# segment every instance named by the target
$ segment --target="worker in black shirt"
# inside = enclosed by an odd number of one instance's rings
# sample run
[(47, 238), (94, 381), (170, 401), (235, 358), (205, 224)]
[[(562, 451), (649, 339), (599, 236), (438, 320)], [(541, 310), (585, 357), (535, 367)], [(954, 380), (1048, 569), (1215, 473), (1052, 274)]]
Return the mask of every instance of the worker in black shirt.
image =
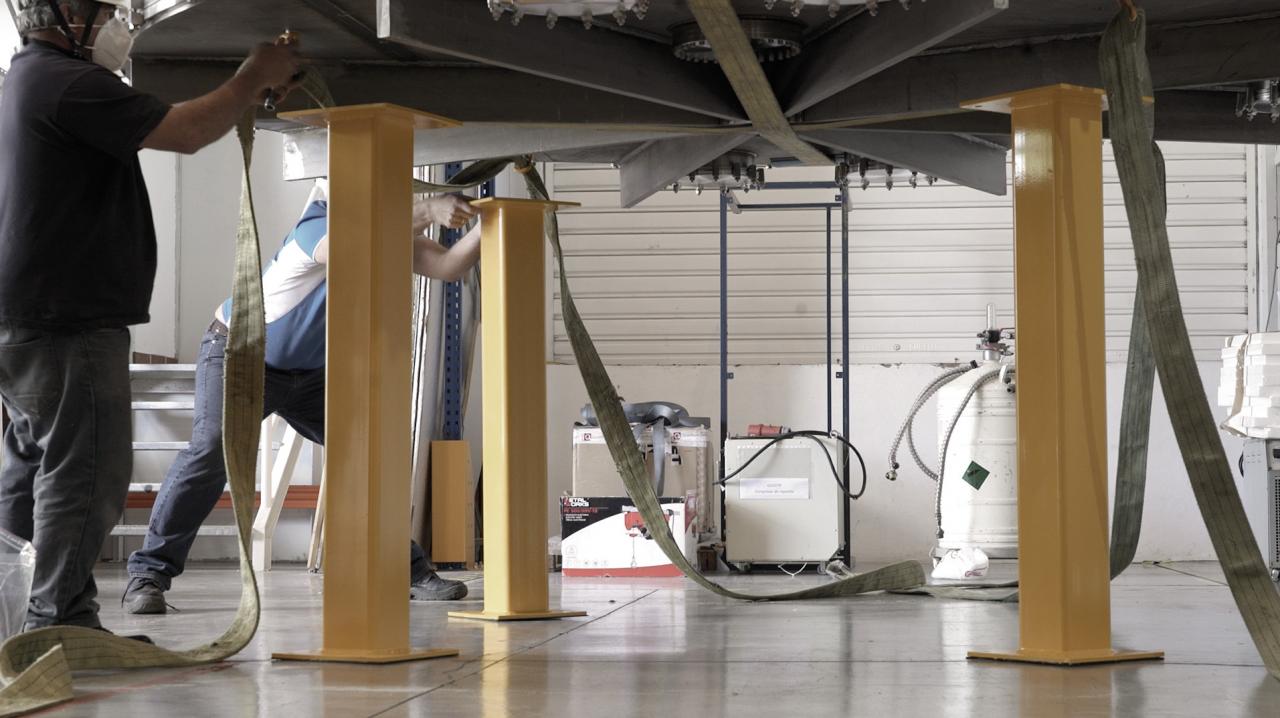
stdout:
[(235, 76), (210, 94), (172, 106), (131, 88), (118, 76), (131, 48), (127, 0), (17, 0), (17, 22), (25, 47), (13, 58), (0, 101), (0, 397), (11, 418), (0, 449), (0, 527), (33, 542), (37, 555), (26, 629), (62, 624), (101, 628), (92, 570), (103, 542), (122, 511), (132, 469), (128, 325), (146, 323), (156, 268), (156, 241), (148, 196), (137, 154), (142, 147), (191, 154), (225, 135), (248, 108), (263, 102), (268, 92), (285, 95), (299, 67), (294, 46), (258, 45)]

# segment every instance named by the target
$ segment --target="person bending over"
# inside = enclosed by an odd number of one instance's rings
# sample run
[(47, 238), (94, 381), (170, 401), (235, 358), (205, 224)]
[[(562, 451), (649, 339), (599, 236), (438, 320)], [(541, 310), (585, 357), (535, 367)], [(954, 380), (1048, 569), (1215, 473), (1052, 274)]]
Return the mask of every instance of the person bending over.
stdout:
[[(264, 416), (279, 415), (308, 440), (324, 444), (327, 270), (328, 255), (326, 182), (318, 181), (299, 220), (262, 276), (267, 329)], [(221, 304), (202, 340), (197, 362), (193, 433), (189, 446), (176, 457), (156, 498), (143, 547), (131, 555), (128, 562), (129, 581), (122, 601), (131, 614), (165, 614), (164, 593), (182, 572), (195, 536), (225, 490), (226, 478), (222, 442), (223, 367), (231, 300)], [(476, 213), (464, 199), (450, 195), (416, 201), (413, 211), (413, 269), (418, 274), (446, 281), (457, 281), (479, 260), (479, 224), (448, 249), (424, 236), (424, 230), (433, 223), (456, 229), (467, 223)], [(411, 546), (410, 597), (416, 600), (459, 600), (468, 593), (465, 583), (439, 577), (416, 541)]]

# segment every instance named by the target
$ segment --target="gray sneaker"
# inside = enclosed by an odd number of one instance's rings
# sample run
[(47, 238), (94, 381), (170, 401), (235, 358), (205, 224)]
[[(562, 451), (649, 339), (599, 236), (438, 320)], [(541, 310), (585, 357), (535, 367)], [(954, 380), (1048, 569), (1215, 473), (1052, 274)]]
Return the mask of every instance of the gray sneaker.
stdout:
[(410, 598), (414, 601), (451, 601), (463, 599), (469, 593), (465, 582), (443, 578), (433, 571), (424, 578), (410, 585)]
[(165, 614), (167, 610), (163, 589), (153, 580), (143, 577), (132, 577), (127, 587), (122, 602), (126, 612), (130, 614), (142, 615)]

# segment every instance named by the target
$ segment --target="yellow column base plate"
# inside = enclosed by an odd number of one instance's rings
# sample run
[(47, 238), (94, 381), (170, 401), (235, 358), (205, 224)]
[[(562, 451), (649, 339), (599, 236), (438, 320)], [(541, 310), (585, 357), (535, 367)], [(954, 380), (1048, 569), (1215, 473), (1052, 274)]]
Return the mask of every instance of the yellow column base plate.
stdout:
[(315, 652), (293, 653), (272, 653), (272, 659), (286, 661), (329, 662), (372, 664), (389, 664), (456, 656), (460, 654), (460, 649), (445, 648), (441, 649), (408, 649), (404, 651), (392, 652), (323, 649)]
[(519, 621), (547, 620), (574, 617), (587, 617), (586, 611), (562, 610), (560, 611), (550, 611), (515, 613), (501, 613), (482, 611), (459, 611), (449, 612), (448, 616), (452, 618), (498, 622)]
[(1164, 660), (1164, 651), (1135, 651), (1113, 650), (1065, 652), (1033, 651), (1023, 649), (1012, 653), (972, 651), (966, 655), (970, 659), (991, 660), (1068, 666), (1149, 660)]

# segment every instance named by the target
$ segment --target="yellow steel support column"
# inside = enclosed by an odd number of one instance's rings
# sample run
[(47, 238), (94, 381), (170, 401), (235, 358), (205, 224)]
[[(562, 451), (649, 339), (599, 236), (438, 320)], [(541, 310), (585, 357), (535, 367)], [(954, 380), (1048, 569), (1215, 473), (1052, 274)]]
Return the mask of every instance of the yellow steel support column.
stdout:
[(968, 107), (1012, 114), (1018, 391), (1017, 404), (1020, 648), (1014, 653), (970, 652), (969, 657), (1070, 665), (1161, 657), (1161, 652), (1120, 652), (1111, 648), (1109, 577), (1101, 119), (1105, 94), (1099, 89), (1054, 85), (972, 103)]
[(455, 125), (451, 121), (392, 105), (363, 105), (292, 114), (288, 118), (329, 128), (329, 232), (326, 421), (327, 492), (325, 530), (328, 539), (324, 554), (323, 648), (316, 653), (276, 654), (281, 659), (384, 663), (457, 655), (457, 649), (415, 650), (409, 646), (410, 435), (411, 213), (412, 152), (415, 129)]
[(582, 612), (549, 610), (546, 513), (547, 505), (545, 283), (545, 252), (544, 225), (546, 214), (567, 203), (514, 199), (483, 199), (472, 203), (481, 213), (482, 318), (483, 442), (484, 611), (449, 613), (453, 617), (501, 621), (544, 619), (586, 615)]

